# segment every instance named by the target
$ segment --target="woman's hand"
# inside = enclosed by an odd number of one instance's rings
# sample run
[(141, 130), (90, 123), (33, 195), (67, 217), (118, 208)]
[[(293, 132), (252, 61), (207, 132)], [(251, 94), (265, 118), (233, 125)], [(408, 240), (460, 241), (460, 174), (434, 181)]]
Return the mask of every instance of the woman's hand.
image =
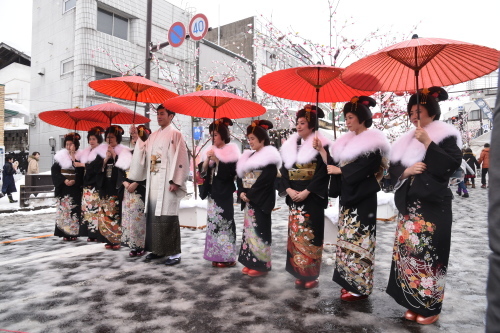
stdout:
[(422, 162), (418, 162), (414, 164), (406, 169), (401, 177), (401, 179), (405, 179), (409, 177), (414, 175), (421, 174), (426, 170), (426, 164)]
[(219, 159), (215, 156), (215, 152), (213, 150), (209, 150), (208, 152), (207, 150), (207, 157), (213, 161), (218, 162), (219, 162)]
[(427, 132), (422, 128), (421, 127), (417, 127), (415, 131), (415, 138), (419, 141), (424, 144), (427, 149), (428, 147), (432, 141), (429, 136)]
[(111, 158), (112, 156), (113, 160), (116, 156), (116, 153), (113, 147), (109, 145), (108, 146), (108, 147), (106, 155), (107, 159)]
[(126, 188), (129, 193), (133, 193), (137, 188), (139, 184), (136, 182), (131, 183), (125, 182), (129, 184)]
[(332, 165), (327, 165), (327, 168), (328, 174), (341, 174), (342, 172), (342, 171), (339, 167)]
[(241, 192), (243, 193), (240, 193), (240, 199), (247, 203), (251, 201), (247, 198), (247, 197), (245, 192)]
[(70, 180), (66, 179), (64, 182), (66, 186), (73, 186), (75, 184), (75, 180)]
[(85, 164), (80, 162), (75, 162), (73, 163), (74, 167), (85, 167)]
[(296, 197), (294, 201), (297, 202), (301, 202), (305, 200), (311, 192), (306, 189), (305, 190), (298, 192)]
[(324, 148), (321, 141), (318, 137), (315, 137), (313, 140), (313, 148), (317, 150), (319, 152), (325, 151), (324, 150)]

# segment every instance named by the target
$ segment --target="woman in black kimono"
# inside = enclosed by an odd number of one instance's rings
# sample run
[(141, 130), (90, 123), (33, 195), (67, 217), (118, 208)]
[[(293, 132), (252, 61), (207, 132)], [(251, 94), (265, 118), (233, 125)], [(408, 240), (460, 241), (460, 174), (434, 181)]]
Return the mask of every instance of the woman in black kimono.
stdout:
[(391, 271), (386, 292), (401, 305), (408, 309), (403, 317), (409, 320), (416, 321), (421, 324), (431, 324), (437, 320), (442, 307), (450, 248), (452, 217), (452, 194), (448, 186), (450, 176), (460, 167), (462, 156), (460, 148), (462, 144), (460, 132), (452, 125), (439, 121), (441, 113), (438, 101), (447, 100), (448, 94), (440, 86), (422, 90), (418, 96), (421, 103), (417, 104), (417, 95), (411, 96), (408, 106), (409, 117), (416, 128), (403, 135), (393, 144), (390, 160), (390, 169), (391, 179), (397, 180), (395, 196), (396, 207), (399, 211)]
[(82, 206), (82, 220), (80, 230), (80, 235), (89, 237), (87, 239), (88, 242), (97, 242), (100, 235), (99, 230), (99, 205), (100, 201), (99, 194), (99, 190), (102, 184), (103, 174), (103, 161), (106, 154), (107, 146), (100, 144), (104, 141), (102, 135), (105, 130), (101, 127), (94, 127), (88, 132), (87, 139), (90, 146), (83, 150), (80, 159), (81, 164), (75, 162), (75, 166), (79, 167), (83, 166), (85, 169), (85, 173), (83, 181)]
[(112, 125), (106, 129), (105, 136), (107, 145), (106, 157), (104, 158), (103, 165), (104, 176), (102, 185), (99, 191), (100, 202), (99, 227), (99, 231), (105, 243), (105, 248), (116, 250), (120, 248), (122, 231), (121, 228), (121, 212), (123, 193), (123, 181), (126, 177), (125, 172), (129, 169), (132, 159), (132, 155), (129, 148), (120, 144), (124, 132), (123, 128), (117, 125)]
[(200, 185), (200, 197), (203, 199), (208, 198), (207, 209), (207, 224), (204, 257), (207, 260), (212, 262), (212, 266), (222, 268), (235, 266), (237, 253), (236, 244), (236, 228), (234, 218), (233, 194), (236, 189), (234, 183), (236, 175), (236, 163), (240, 155), (240, 151), (237, 145), (230, 143), (230, 136), (228, 126), (233, 124), (229, 118), (222, 118), (209, 125), (209, 131), (213, 138), (213, 144), (202, 156), (203, 161), (199, 165), (200, 174), (203, 178), (203, 185)]
[(55, 187), (55, 192), (54, 194), (57, 199), (56, 210), (56, 222), (54, 236), (63, 237), (64, 241), (75, 241), (79, 235), (81, 212), (82, 188), (84, 172), (84, 167), (75, 167), (74, 163), (78, 161), (81, 151), (78, 150), (80, 145), (80, 135), (76, 133), (69, 133), (64, 138), (64, 143), (65, 147), (55, 154), (54, 159), (54, 163), (51, 169), (52, 180)]
[(346, 125), (349, 131), (338, 139), (331, 148), (331, 154), (334, 165), (328, 165), (329, 174), (333, 174), (330, 189), (330, 194), (335, 197), (340, 193), (340, 211), (338, 225), (339, 230), (337, 236), (335, 266), (333, 280), (341, 286), (341, 299), (345, 301), (354, 301), (367, 298), (373, 290), (373, 279), (376, 233), (377, 193), (380, 189), (379, 183), (388, 164), (389, 144), (384, 133), (376, 129), (369, 129), (372, 124), (372, 114), (369, 108), (376, 105), (375, 100), (366, 96), (352, 97), (350, 102), (346, 103), (343, 111)]
[(247, 129), (247, 137), (251, 150), (245, 150), (237, 164), (238, 184), (238, 195), (241, 200), (242, 210), (244, 210), (244, 223), (242, 241), (238, 261), (244, 266), (242, 273), (254, 277), (265, 275), (271, 270), (271, 247), (272, 243), (271, 224), (271, 214), (275, 205), (276, 193), (274, 187), (277, 172), (281, 166), (281, 157), (277, 149), (270, 145), (270, 140), (267, 131), (273, 127), (272, 122), (265, 120), (255, 120)]
[(286, 202), (290, 209), (289, 214), (286, 270), (296, 278), (295, 283), (297, 287), (302, 287), (307, 289), (316, 287), (319, 283), (318, 279), (321, 265), (324, 233), (324, 211), (328, 203), (328, 182), (329, 178), (326, 166), (319, 152), (313, 148), (313, 142), (316, 135), (328, 153), (330, 142), (315, 130), (316, 119), (324, 117), (324, 112), (320, 109), (316, 110), (315, 106), (306, 105), (304, 109), (299, 110), (296, 115), (296, 125), (297, 133), (293, 134), (281, 147), (281, 153), (283, 165), (280, 170), (282, 177), (279, 183), (279, 191), (281, 196), (286, 195)]

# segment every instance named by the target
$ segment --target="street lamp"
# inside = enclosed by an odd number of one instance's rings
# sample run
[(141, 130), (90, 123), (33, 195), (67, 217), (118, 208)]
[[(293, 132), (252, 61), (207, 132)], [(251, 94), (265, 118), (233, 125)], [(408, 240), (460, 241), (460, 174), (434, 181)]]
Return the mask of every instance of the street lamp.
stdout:
[(49, 137), (49, 144), (51, 148), (52, 160), (52, 164), (54, 164), (54, 157), (55, 153), (56, 141), (54, 137)]

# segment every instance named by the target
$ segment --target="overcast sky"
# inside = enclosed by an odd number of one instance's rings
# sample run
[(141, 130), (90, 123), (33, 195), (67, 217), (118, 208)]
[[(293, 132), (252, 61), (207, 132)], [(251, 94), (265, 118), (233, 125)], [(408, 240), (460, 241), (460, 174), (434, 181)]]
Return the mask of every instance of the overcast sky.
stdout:
[[(420, 0), (416, 1), (392, 0), (366, 1), (341, 0), (338, 7), (337, 20), (341, 22), (347, 19), (352, 24), (347, 30), (348, 35), (355, 39), (360, 39), (378, 28), (407, 35), (415, 24), (419, 24), (416, 32), (422, 37), (438, 37), (464, 41), (500, 49), (500, 38), (498, 34), (500, 27), (498, 16), (499, 0), (477, 0), (473, 1), (457, 0), (446, 0), (438, 1)], [(208, 16), (210, 26), (215, 27), (219, 24), (224, 24), (255, 15), (262, 15), (268, 19), (272, 19), (275, 25), (286, 32), (289, 28), (303, 36), (323, 44), (329, 44), (328, 0), (311, 0), (307, 1), (287, 0), (254, 0), (246, 1), (224, 0), (171, 0), (170, 2), (182, 8), (193, 7), (195, 13), (203, 13)], [(0, 42), (4, 42), (13, 47), (30, 55), (31, 51), (31, 12), (33, 3), (38, 4), (39, 0), (0, 0)]]

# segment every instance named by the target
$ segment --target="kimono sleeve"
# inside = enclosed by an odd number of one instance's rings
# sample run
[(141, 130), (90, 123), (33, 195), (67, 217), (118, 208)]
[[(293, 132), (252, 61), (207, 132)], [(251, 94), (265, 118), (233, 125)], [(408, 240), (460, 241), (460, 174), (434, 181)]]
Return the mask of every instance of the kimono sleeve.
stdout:
[(445, 139), (438, 145), (433, 142), (430, 144), (427, 150), (426, 155), (423, 161), (427, 167), (426, 171), (435, 176), (441, 178), (448, 178), (460, 167), (462, 159), (462, 153), (460, 149), (457, 145), (455, 137), (449, 137)]
[(277, 174), (277, 168), (275, 164), (270, 164), (262, 169), (262, 172), (250, 189), (246, 189), (246, 196), (254, 206), (259, 207), (262, 211), (266, 213), (270, 213), (274, 207), (275, 201), (275, 197), (274, 182), (276, 178)]
[(64, 185), (64, 181), (66, 180), (66, 177), (63, 176), (61, 172), (61, 168), (60, 164), (56, 162), (56, 163), (53, 164), (51, 168), (51, 174), (53, 185), (58, 188)]
[(186, 144), (180, 132), (175, 132), (174, 143), (175, 141), (175, 155), (172, 157), (170, 165), (173, 170), (170, 170), (171, 174), (169, 181), (169, 183), (173, 183), (180, 186), (184, 186), (188, 176), (189, 170), (189, 158)]
[(130, 168), (128, 177), (130, 180), (139, 181), (143, 180), (147, 178), (147, 145), (148, 141), (143, 142), (142, 140), (138, 140), (135, 146), (133, 154)]
[(284, 197), (287, 195), (286, 190), (288, 188), (292, 188), (289, 178), (288, 169), (284, 166), (282, 166), (280, 170), (281, 176), (278, 181), (278, 182), (277, 186), (280, 197)]
[[(308, 191), (317, 195), (323, 199), (327, 194), (328, 188), (328, 181), (329, 177), (328, 176), (326, 164), (324, 163), (322, 158), (320, 154), (318, 153), (316, 158), (317, 162), (315, 173), (311, 181), (307, 187)], [(327, 149), (327, 153), (329, 148), (324, 148)]]
[(375, 172), (378, 170), (381, 163), (381, 154), (374, 152), (364, 156), (360, 156), (354, 161), (342, 167), (341, 166), (342, 174), (342, 181), (347, 183), (349, 185), (353, 186), (365, 180), (369, 177), (374, 177)]

